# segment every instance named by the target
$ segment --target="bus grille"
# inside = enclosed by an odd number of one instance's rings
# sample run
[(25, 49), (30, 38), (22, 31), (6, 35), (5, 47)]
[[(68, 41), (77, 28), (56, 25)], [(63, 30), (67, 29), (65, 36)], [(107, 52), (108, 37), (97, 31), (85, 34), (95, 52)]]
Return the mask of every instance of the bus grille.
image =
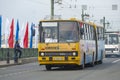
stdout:
[[(41, 52), (40, 51), (39, 56), (41, 56), (41, 53), (44, 53), (44, 56), (73, 56), (73, 51), (71, 52)], [(79, 54), (76, 52), (75, 51), (76, 55), (74, 55), (74, 56), (78, 56), (77, 55)]]

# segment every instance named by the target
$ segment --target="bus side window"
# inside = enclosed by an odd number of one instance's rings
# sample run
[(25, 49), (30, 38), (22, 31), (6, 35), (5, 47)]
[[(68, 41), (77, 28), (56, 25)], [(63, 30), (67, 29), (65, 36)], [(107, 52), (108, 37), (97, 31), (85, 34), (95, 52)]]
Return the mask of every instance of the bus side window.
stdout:
[(87, 24), (85, 24), (85, 40), (87, 40)]
[(90, 25), (88, 25), (88, 40), (90, 40), (90, 35), (91, 37), (90, 32)]
[(97, 38), (99, 41), (99, 36), (100, 32), (99, 34), (99, 28), (97, 26)]
[(82, 28), (80, 28), (80, 31), (81, 37), (84, 33), (84, 29)]
[(80, 39), (84, 39), (84, 24), (82, 23), (80, 23), (79, 31), (80, 37)]
[(103, 28), (99, 27), (98, 29), (97, 27), (98, 39), (99, 40), (103, 40)]
[(87, 23), (87, 40), (89, 40), (89, 25)]
[(86, 24), (83, 24), (83, 28), (84, 32), (83, 37), (84, 41), (86, 38), (86, 26), (85, 28)]
[(91, 24), (89, 28), (90, 32), (90, 40), (92, 40), (92, 35)]
[(93, 32), (94, 32), (93, 36), (93, 40), (97, 39), (96, 38), (96, 34), (97, 34), (94, 28), (93, 27)]

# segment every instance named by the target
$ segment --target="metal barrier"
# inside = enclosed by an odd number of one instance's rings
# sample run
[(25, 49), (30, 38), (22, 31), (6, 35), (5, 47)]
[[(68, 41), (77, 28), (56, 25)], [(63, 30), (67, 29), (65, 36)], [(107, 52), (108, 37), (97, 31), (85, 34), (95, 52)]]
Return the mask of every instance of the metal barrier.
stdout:
[[(14, 58), (14, 49), (12, 48), (0, 48), (0, 61), (7, 60), (8, 59), (13, 60)], [(38, 49), (36, 48), (23, 48), (22, 51), (22, 56), (20, 57), (24, 58), (33, 57), (37, 57), (38, 53)], [(9, 54), (8, 55), (8, 53), (9, 53)]]

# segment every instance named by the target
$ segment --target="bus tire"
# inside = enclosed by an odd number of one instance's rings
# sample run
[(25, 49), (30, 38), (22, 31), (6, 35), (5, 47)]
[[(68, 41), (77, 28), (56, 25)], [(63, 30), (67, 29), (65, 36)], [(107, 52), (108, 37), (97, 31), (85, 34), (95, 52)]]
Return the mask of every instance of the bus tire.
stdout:
[(91, 65), (92, 68), (95, 64), (94, 55), (94, 52), (92, 56), (92, 61), (90, 65)]
[(81, 69), (84, 69), (85, 67), (85, 54), (84, 52), (83, 61), (84, 59), (82, 66), (81, 64)]
[(51, 70), (51, 66), (49, 65), (45, 65), (46, 69), (47, 70)]
[(103, 60), (101, 60), (97, 63), (102, 64), (103, 62)]
[(101, 60), (99, 60), (99, 64), (102, 64), (103, 62), (103, 51), (101, 51)]

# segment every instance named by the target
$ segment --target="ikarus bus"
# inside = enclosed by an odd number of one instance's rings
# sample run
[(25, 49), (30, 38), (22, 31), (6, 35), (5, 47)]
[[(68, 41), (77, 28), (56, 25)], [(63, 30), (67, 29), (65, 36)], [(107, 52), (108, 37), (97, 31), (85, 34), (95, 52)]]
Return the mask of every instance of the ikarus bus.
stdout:
[(86, 66), (84, 65), (89, 63), (92, 66), (94, 66), (95, 63), (102, 63), (104, 55), (105, 50), (104, 45), (104, 39), (103, 37), (104, 33), (103, 29), (105, 29), (101, 26), (98, 26), (92, 23), (87, 23), (79, 20), (73, 19), (69, 19), (71, 20), (43, 20), (39, 22), (39, 36), (38, 53), (38, 61), (40, 65), (45, 65), (45, 66), (47, 70), (51, 70), (53, 66), (54, 67), (66, 67), (71, 65), (75, 65), (81, 67), (82, 69)]

